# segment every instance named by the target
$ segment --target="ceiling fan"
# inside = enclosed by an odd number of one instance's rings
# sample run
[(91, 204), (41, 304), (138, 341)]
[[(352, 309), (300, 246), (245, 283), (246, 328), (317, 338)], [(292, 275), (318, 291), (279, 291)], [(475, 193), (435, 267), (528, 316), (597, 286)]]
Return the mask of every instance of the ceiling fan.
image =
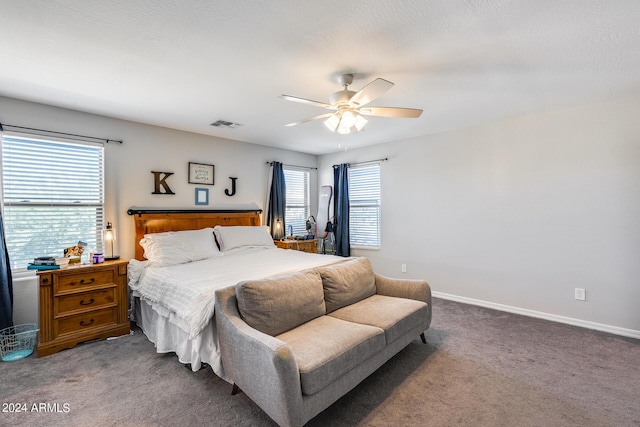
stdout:
[(287, 100), (316, 106), (335, 111), (311, 117), (297, 122), (287, 124), (286, 126), (293, 126), (313, 120), (324, 119), (325, 126), (331, 130), (343, 134), (348, 134), (352, 132), (357, 132), (363, 129), (368, 121), (362, 116), (372, 116), (398, 118), (416, 118), (420, 116), (423, 110), (419, 109), (392, 107), (365, 107), (371, 102), (393, 87), (394, 83), (378, 77), (357, 92), (348, 90), (348, 86), (353, 82), (354, 74), (343, 74), (338, 77), (338, 82), (344, 89), (330, 95), (330, 104), (289, 95), (280, 95)]

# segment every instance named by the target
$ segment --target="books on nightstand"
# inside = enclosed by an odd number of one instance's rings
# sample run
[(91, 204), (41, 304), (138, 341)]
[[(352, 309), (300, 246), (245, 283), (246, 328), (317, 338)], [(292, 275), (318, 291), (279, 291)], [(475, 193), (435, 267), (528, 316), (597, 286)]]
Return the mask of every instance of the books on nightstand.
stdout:
[(32, 270), (47, 270), (60, 269), (60, 265), (43, 265), (29, 264), (27, 267), (27, 269)]
[(56, 262), (55, 257), (36, 257), (27, 267), (27, 269), (34, 270), (40, 270), (59, 269), (60, 267)]
[(34, 270), (43, 270), (60, 269), (61, 267), (60, 263), (53, 257), (36, 257), (34, 261), (27, 266), (27, 269)]
[(38, 258), (34, 258), (32, 265), (56, 265), (56, 261), (55, 257), (36, 257)]

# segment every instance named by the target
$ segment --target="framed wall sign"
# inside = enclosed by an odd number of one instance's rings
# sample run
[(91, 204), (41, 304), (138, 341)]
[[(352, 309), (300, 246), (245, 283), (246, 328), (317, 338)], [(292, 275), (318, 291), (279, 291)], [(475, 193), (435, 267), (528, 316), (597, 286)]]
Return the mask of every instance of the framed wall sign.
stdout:
[(199, 163), (189, 162), (189, 166), (188, 183), (193, 184), (210, 185), (214, 185), (214, 165), (203, 164)]
[(209, 189), (207, 188), (195, 188), (195, 205), (208, 205), (209, 203)]

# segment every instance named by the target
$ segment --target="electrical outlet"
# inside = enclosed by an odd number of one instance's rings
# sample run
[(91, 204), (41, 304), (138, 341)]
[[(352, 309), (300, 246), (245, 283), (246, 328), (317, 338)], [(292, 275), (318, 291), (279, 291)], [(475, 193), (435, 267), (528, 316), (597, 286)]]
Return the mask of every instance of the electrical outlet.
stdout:
[(576, 300), (585, 301), (586, 299), (586, 290), (583, 288), (575, 288), (575, 298)]
[(407, 268), (406, 264), (401, 264), (401, 271), (402, 273), (406, 273), (407, 272)]

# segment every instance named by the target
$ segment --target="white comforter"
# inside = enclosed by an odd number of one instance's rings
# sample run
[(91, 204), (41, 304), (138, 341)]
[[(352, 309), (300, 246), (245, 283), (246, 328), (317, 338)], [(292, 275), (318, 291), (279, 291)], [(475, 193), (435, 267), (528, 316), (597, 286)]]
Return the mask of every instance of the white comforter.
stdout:
[(281, 273), (291, 272), (344, 261), (346, 258), (329, 255), (319, 255), (275, 248), (252, 248), (223, 253), (224, 255), (200, 261), (170, 266), (160, 266), (134, 260), (129, 263), (129, 287), (149, 303), (159, 314), (169, 317), (170, 321), (188, 333), (191, 339), (199, 334), (213, 316), (215, 300), (214, 296), (215, 290), (236, 284), (244, 280), (259, 279)]

